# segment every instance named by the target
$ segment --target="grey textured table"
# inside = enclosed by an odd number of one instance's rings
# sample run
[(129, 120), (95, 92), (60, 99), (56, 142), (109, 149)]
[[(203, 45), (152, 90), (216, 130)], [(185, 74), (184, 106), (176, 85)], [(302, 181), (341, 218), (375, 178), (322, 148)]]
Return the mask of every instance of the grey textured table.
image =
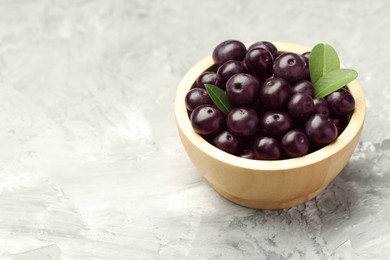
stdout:
[[(388, 259), (390, 255), (390, 118), (389, 51), (390, 5), (387, 0), (373, 1), (178, 1), (174, 0), (162, 1), (101, 1), (52, 0), (22, 1), (0, 0), (0, 259), (320, 259)], [(215, 193), (195, 169), (185, 153), (178, 136), (174, 120), (173, 101), (176, 88), (181, 78), (194, 63), (211, 52), (216, 44), (230, 38), (248, 42), (262, 40), (294, 42), (310, 46), (320, 42), (330, 43), (337, 49), (343, 64), (359, 71), (359, 80), (366, 94), (368, 111), (364, 130), (359, 144), (349, 164), (324, 192), (315, 199), (294, 208), (278, 211), (263, 211), (247, 209), (228, 202)]]

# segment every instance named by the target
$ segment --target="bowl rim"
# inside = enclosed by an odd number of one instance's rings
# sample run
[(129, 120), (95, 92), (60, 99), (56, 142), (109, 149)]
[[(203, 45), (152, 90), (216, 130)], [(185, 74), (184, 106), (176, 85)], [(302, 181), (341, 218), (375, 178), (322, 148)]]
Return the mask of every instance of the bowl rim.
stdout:
[[(314, 164), (318, 162), (329, 158), (348, 145), (360, 132), (364, 123), (366, 111), (365, 97), (362, 89), (357, 79), (347, 85), (350, 92), (355, 100), (355, 109), (346, 128), (338, 138), (332, 143), (316, 151), (300, 157), (278, 160), (254, 160), (242, 158), (234, 155), (229, 154), (215, 147), (209, 143), (202, 137), (193, 130), (184, 101), (186, 95), (199, 75), (214, 64), (212, 55), (208, 55), (195, 64), (185, 75), (179, 84), (177, 89), (174, 103), (176, 122), (179, 129), (192, 144), (210, 156), (224, 163), (241, 168), (253, 170), (258, 170), (277, 171), (303, 167)], [(288, 52), (303, 53), (311, 50), (309, 47), (297, 44), (286, 42), (272, 42), (280, 52)], [(250, 44), (246, 44), (248, 47)]]

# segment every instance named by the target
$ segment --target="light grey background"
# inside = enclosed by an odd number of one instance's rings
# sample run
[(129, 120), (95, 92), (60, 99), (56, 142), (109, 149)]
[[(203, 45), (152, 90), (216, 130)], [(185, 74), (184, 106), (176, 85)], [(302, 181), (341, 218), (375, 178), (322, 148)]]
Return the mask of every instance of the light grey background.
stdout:
[[(0, 259), (308, 259), (386, 259), (390, 254), (390, 130), (389, 46), (390, 6), (389, 1), (236, 1), (120, 0), (116, 1), (0, 0)], [(186, 155), (178, 137), (174, 120), (173, 103), (176, 87), (184, 73), (199, 59), (211, 53), (214, 46), (226, 39), (238, 39), (244, 42), (263, 40), (292, 42), (312, 46), (321, 41), (335, 46), (344, 65), (356, 69), (367, 98), (367, 118), (361, 140), (348, 166), (319, 197), (300, 206), (280, 211), (262, 211), (247, 209), (230, 203), (215, 193), (196, 170)]]

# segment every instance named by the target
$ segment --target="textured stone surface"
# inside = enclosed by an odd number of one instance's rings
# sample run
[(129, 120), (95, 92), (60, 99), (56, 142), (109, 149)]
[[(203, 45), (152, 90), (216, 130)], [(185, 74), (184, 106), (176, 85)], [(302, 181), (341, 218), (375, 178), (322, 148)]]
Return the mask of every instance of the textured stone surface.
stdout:
[[(230, 1), (122, 0), (114, 1), (0, 0), (0, 259), (290, 259), (386, 259), (390, 254), (390, 118), (390, 88), (387, 71), (390, 66), (390, 36), (385, 32), (390, 26), (390, 6), (386, 0), (372, 1)], [(360, 82), (366, 94), (368, 110), (365, 128), (359, 145), (349, 164), (321, 195), (303, 205), (280, 211), (260, 211), (243, 208), (226, 201), (214, 192), (191, 164), (182, 147), (175, 128), (173, 112), (173, 100), (177, 84), (186, 71), (200, 58), (210, 53), (216, 44), (231, 37), (246, 42), (259, 40), (288, 41), (312, 46), (318, 42), (330, 43), (338, 50), (342, 63), (357, 70)]]

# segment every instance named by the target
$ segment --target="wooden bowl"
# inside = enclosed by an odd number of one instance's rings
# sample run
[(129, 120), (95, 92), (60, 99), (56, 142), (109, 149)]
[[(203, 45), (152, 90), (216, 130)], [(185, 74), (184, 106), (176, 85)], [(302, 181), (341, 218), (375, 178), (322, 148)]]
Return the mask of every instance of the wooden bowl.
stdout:
[[(175, 99), (175, 114), (178, 131), (185, 150), (195, 166), (208, 182), (220, 195), (233, 202), (246, 207), (261, 209), (277, 209), (288, 208), (305, 202), (313, 198), (323, 191), (328, 185), (342, 170), (348, 162), (359, 140), (364, 122), (366, 106), (364, 94), (357, 80), (350, 83), (348, 87), (356, 102), (356, 107), (346, 128), (338, 138), (331, 144), (314, 152), (298, 158), (272, 161), (244, 159), (224, 152), (210, 144), (199, 135), (193, 131), (185, 104), (185, 96), (192, 86), (199, 75), (214, 64), (211, 55), (196, 63), (185, 75), (178, 87)], [(273, 42), (280, 52), (288, 52), (303, 53), (310, 50), (310, 48), (290, 43)]]

